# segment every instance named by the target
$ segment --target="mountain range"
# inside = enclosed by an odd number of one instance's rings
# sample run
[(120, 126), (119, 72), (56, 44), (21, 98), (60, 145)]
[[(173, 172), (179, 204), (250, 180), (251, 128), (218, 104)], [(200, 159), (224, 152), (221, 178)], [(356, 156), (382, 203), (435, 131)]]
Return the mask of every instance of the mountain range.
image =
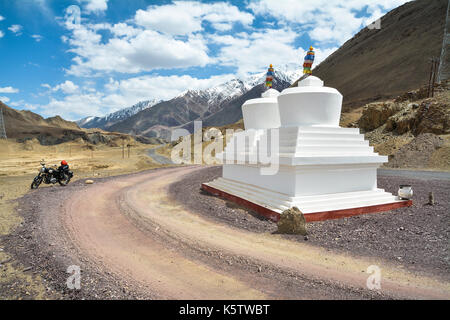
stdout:
[[(86, 128), (99, 128), (110, 131), (114, 131), (136, 135), (142, 135), (148, 137), (155, 137), (170, 138), (171, 128), (183, 128), (193, 131), (193, 121), (202, 120), (205, 125), (216, 126), (232, 123), (242, 118), (241, 105), (248, 99), (259, 97), (264, 89), (265, 72), (257, 74), (252, 75), (244, 79), (233, 79), (214, 87), (202, 90), (188, 90), (170, 100), (158, 102), (154, 100), (140, 102), (132, 107), (121, 110), (103, 117), (89, 117), (77, 121), (78, 126)], [(273, 86), (279, 90), (283, 90), (299, 77), (301, 70), (298, 66), (289, 71), (289, 67), (275, 71)]]
[(142, 101), (130, 107), (122, 109), (113, 113), (111, 113), (103, 117), (87, 117), (75, 122), (81, 127), (86, 128), (99, 128), (103, 129), (114, 124), (123, 120), (143, 110), (151, 107), (156, 104), (160, 102), (160, 100), (153, 99), (153, 100)]

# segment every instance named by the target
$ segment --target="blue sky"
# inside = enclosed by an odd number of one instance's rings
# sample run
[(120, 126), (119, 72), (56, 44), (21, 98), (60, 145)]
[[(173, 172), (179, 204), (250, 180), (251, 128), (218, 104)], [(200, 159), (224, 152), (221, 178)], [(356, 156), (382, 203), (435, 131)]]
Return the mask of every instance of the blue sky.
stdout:
[(86, 116), (106, 114), (148, 99), (169, 99), (188, 89), (208, 88), (233, 78), (264, 71), (271, 62), (276, 67), (300, 68), (305, 52), (311, 44), (316, 48), (316, 65), (361, 29), (392, 9), (407, 1), (401, 0), (314, 0), (181, 1), (109, 0), (0, 0), (0, 100), (14, 108), (31, 110), (46, 117), (60, 115), (69, 120), (76, 120)]

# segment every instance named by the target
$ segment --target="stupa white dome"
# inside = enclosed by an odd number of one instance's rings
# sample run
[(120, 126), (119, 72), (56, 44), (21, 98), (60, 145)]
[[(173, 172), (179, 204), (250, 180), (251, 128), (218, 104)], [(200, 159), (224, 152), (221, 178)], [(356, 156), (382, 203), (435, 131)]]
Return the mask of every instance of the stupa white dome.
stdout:
[(317, 77), (310, 76), (299, 82), (298, 87), (284, 89), (278, 97), (278, 101), (280, 116), (280, 121), (281, 127), (304, 126), (318, 126), (339, 127), (343, 96), (335, 88), (323, 87), (323, 81)]
[(262, 94), (262, 98), (259, 98), (248, 100), (243, 104), (242, 109), (245, 130), (254, 129), (261, 129), (278, 128), (280, 125), (280, 119), (278, 107), (278, 102), (277, 97), (281, 94), (276, 90), (271, 88)]

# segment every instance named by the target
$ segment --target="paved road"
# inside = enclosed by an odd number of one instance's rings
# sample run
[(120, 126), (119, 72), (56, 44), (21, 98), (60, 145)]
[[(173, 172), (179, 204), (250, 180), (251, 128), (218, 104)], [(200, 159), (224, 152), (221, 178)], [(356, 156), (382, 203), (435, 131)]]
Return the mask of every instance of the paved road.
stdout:
[(170, 159), (157, 153), (156, 151), (159, 149), (164, 147), (166, 145), (161, 145), (161, 146), (154, 148), (148, 150), (148, 156), (150, 157), (156, 162), (160, 164), (174, 164)]
[(443, 180), (450, 180), (450, 172), (428, 171), (405, 170), (387, 169), (378, 169), (378, 175), (387, 176), (397, 176), (410, 178), (428, 180), (432, 179)]

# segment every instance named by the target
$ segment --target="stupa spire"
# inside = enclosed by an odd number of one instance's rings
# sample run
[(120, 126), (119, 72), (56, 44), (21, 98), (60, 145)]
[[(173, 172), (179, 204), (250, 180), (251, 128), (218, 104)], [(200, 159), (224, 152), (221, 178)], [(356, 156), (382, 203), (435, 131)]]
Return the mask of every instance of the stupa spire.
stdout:
[(266, 83), (265, 85), (267, 88), (268, 89), (272, 88), (274, 72), (274, 69), (272, 64), (270, 64), (266, 77)]
[(310, 46), (309, 51), (308, 51), (306, 56), (305, 57), (303, 67), (303, 72), (305, 75), (309, 75), (312, 74), (312, 71), (311, 71), (315, 56), (315, 53), (312, 46)]

